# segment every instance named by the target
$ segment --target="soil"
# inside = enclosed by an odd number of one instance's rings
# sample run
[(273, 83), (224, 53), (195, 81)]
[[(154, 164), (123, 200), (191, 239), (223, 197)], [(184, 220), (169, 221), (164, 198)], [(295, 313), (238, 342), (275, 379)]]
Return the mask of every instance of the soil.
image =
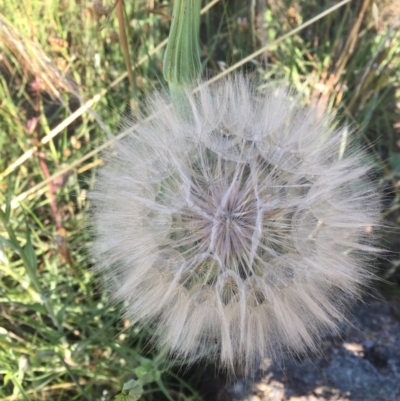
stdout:
[(400, 401), (400, 322), (389, 303), (373, 298), (369, 298), (354, 308), (348, 324), (344, 324), (340, 330), (340, 335), (324, 338), (320, 356), (311, 359), (286, 361), (282, 366), (270, 365), (257, 375), (253, 382), (240, 378), (230, 384), (221, 386), (211, 397), (210, 391), (206, 401)]

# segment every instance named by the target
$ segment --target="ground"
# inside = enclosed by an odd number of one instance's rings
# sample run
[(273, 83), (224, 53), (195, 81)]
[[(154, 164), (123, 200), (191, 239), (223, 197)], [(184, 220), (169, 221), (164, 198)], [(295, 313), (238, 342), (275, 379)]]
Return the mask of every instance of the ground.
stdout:
[(283, 366), (270, 366), (251, 383), (241, 379), (227, 386), (223, 395), (219, 396), (218, 401), (359, 401), (400, 401), (400, 323), (390, 303), (379, 298), (379, 292), (376, 297), (370, 297), (355, 307), (349, 319), (349, 323), (341, 326), (340, 335), (327, 337), (323, 341), (321, 350), (323, 355), (318, 357), (299, 361), (286, 361)]

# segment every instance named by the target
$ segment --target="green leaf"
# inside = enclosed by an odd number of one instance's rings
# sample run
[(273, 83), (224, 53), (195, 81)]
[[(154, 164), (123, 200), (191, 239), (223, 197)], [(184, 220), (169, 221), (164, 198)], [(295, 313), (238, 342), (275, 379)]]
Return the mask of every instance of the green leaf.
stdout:
[(14, 373), (10, 371), (8, 372), (4, 375), (3, 382), (4, 386), (6, 386), (11, 378), (12, 378), (13, 374)]
[(32, 244), (29, 230), (27, 225), (26, 231), (26, 235), (27, 241), (25, 246), (23, 250), (24, 255), (31, 268), (35, 271), (36, 271), (37, 267), (37, 259), (35, 251)]
[(17, 252), (21, 251), (20, 250), (19, 247), (12, 243), (12, 242), (1, 236), (0, 237), (0, 243), (4, 244), (5, 245), (11, 249)]
[(115, 401), (135, 401), (139, 400), (143, 393), (143, 389), (141, 384), (137, 381), (133, 379), (130, 380), (124, 384), (121, 394), (120, 394), (115, 397)]
[(114, 398), (114, 401), (129, 401), (128, 399), (129, 395), (125, 394), (121, 394), (123, 393), (119, 394)]
[(0, 206), (0, 220), (4, 223), (2, 224), (6, 224), (7, 223), (6, 218), (6, 214), (2, 209)]
[(122, 390), (125, 391), (136, 391), (137, 389), (141, 389), (142, 386), (141, 386), (139, 382), (133, 379), (132, 379), (125, 383)]
[(4, 218), (4, 222), (6, 223), (10, 222), (9, 221), (11, 210), (11, 200), (12, 198), (11, 181), (9, 176), (7, 188), (8, 187), (6, 200), (6, 204)]
[(141, 358), (141, 365), (134, 369), (134, 372), (137, 376), (141, 385), (143, 385), (155, 382), (160, 378), (161, 374), (157, 369), (154, 364), (152, 360), (144, 358)]
[(20, 393), (21, 394), (24, 401), (30, 401), (27, 395), (18, 379), (15, 377), (11, 377), (11, 379), (15, 387), (17, 387)]
[(134, 371), (138, 378), (140, 378), (150, 371), (154, 369), (154, 365), (152, 361), (149, 359), (145, 358), (141, 358), (140, 362), (140, 366), (134, 369)]

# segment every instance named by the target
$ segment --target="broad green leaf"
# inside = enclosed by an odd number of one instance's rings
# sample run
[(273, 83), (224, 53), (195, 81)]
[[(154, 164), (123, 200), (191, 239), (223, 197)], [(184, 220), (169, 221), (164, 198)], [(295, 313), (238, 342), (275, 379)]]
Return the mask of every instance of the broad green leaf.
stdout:
[(123, 385), (122, 393), (118, 395), (115, 397), (115, 401), (135, 401), (139, 400), (143, 393), (143, 389), (141, 384), (137, 381), (133, 379), (132, 379), (127, 382)]

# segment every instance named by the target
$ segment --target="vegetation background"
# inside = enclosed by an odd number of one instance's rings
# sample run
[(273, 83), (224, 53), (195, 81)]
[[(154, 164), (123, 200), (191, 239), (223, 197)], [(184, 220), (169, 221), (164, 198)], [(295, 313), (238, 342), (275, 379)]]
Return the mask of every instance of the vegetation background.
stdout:
[[(88, 255), (91, 239), (86, 228), (89, 204), (86, 197), (95, 177), (95, 168), (102, 163), (100, 151), (109, 144), (107, 135), (117, 135), (122, 113), (129, 112), (132, 98), (141, 99), (155, 87), (166, 86), (162, 76), (163, 44), (168, 34), (173, 4), (165, 0), (125, 0), (123, 14), (113, 0), (0, 0), (0, 206), (0, 400), (114, 400), (125, 382), (139, 378), (144, 386), (143, 400), (201, 400), (201, 383), (205, 374), (202, 368), (183, 370), (171, 365), (164, 356), (148, 346), (147, 333), (127, 330), (129, 323), (121, 317), (118, 309), (111, 305), (90, 270), (92, 261)], [(384, 196), (383, 211), (388, 229), (382, 234), (387, 253), (379, 262), (379, 274), (388, 283), (378, 283), (370, 290), (385, 298), (400, 318), (400, 238), (397, 230), (400, 219), (400, 0), (350, 0), (329, 14), (321, 15), (324, 10), (340, 5), (338, 0), (206, 0), (201, 25), (201, 45), (203, 68), (209, 78), (231, 67), (267, 78), (288, 79), (303, 94), (305, 103), (318, 100), (321, 107), (339, 113), (340, 121), (354, 127), (360, 145), (368, 149), (376, 162), (378, 179)], [(126, 32), (131, 63), (135, 66), (133, 74), (128, 78), (118, 14)], [(118, 399), (130, 400), (131, 395), (122, 392)]]

